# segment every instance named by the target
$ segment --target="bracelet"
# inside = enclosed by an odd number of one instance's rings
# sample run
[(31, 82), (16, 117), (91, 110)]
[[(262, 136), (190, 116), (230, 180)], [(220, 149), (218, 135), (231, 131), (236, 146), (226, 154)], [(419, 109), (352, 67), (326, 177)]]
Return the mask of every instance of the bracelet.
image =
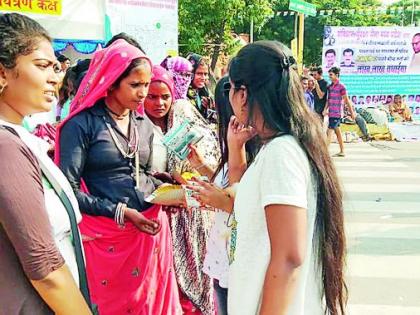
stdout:
[(126, 207), (127, 205), (123, 203), (118, 203), (116, 209), (116, 211), (114, 217), (115, 222), (120, 226), (124, 226), (125, 222), (124, 218), (125, 216)]
[(206, 164), (202, 164), (197, 167), (194, 167), (197, 171), (206, 166)]

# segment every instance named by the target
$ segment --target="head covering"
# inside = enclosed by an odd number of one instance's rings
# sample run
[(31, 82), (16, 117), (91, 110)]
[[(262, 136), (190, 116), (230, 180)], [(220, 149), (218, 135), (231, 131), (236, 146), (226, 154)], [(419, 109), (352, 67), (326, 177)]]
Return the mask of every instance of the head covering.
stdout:
[[(190, 91), (188, 91), (188, 94), (194, 94), (196, 93), (192, 90), (196, 90), (193, 85), (193, 82), (195, 74), (200, 64), (203, 60), (203, 56), (200, 55), (195, 53), (191, 53), (187, 56), (187, 60), (192, 64), (193, 68), (193, 73), (192, 80), (190, 86)], [(208, 90), (207, 86), (203, 87), (205, 88), (197, 89), (197, 93), (201, 96), (208, 97), (210, 94)], [(188, 96), (191, 100), (191, 98), (195, 98), (195, 96), (190, 95)]]
[(175, 100), (182, 99), (187, 99), (187, 94), (188, 88), (191, 83), (193, 66), (186, 58), (180, 57), (167, 57), (161, 64), (161, 66), (168, 70), (169, 74), (172, 76), (174, 84), (174, 93), (175, 91), (174, 98)]
[(200, 55), (195, 53), (190, 53), (189, 55), (188, 53), (187, 60), (192, 64), (193, 68), (193, 73), (195, 73), (199, 65), (203, 58), (204, 57)]
[[(71, 103), (70, 114), (58, 127), (57, 132), (55, 155), (56, 163), (59, 158), (60, 138), (60, 131), (63, 125), (70, 119), (86, 109), (94, 106), (99, 99), (106, 97), (109, 89), (124, 72), (134, 59), (143, 58), (149, 63), (152, 69), (152, 63), (140, 50), (121, 39), (116, 41), (107, 48), (96, 52), (91, 62), (87, 73), (83, 79), (76, 95)], [(143, 106), (140, 112), (144, 112)]]
[(187, 92), (187, 97), (190, 101), (200, 112), (205, 119), (212, 123), (217, 123), (216, 111), (215, 110), (215, 105), (210, 92), (207, 86), (205, 86), (202, 88), (195, 88), (193, 82), (195, 73), (203, 60), (203, 56), (195, 53), (190, 53), (187, 58), (193, 67), (193, 74), (192, 81)]
[(114, 42), (112, 45), (105, 49), (96, 52), (91, 62), (87, 73), (82, 81), (79, 89), (71, 105), (71, 112), (75, 112), (73, 116), (80, 112), (79, 108), (85, 109), (91, 107), (100, 99), (107, 96), (108, 90), (128, 67), (132, 61), (139, 58), (143, 58), (149, 62), (151, 69), (152, 67), (152, 63), (140, 50), (121, 39)]
[(151, 82), (162, 82), (167, 85), (170, 91), (172, 98), (173, 102), (174, 100), (174, 95), (175, 97), (174, 90), (174, 83), (169, 73), (162, 67), (158, 65), (154, 65), (156, 66), (153, 66), (153, 76)]

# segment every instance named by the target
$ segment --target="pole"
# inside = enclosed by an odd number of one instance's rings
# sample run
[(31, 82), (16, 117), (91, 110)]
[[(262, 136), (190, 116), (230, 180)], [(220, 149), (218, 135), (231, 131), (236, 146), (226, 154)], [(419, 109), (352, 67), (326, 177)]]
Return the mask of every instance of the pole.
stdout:
[(251, 17), (250, 30), (250, 43), (253, 43), (254, 39), (254, 21), (253, 17)]
[(415, 0), (413, 0), (412, 14), (411, 19), (411, 25), (414, 26), (414, 19), (415, 5)]
[(298, 47), (298, 61), (299, 73), (302, 74), (303, 72), (303, 58), (304, 38), (304, 15), (303, 13), (299, 13), (299, 28)]

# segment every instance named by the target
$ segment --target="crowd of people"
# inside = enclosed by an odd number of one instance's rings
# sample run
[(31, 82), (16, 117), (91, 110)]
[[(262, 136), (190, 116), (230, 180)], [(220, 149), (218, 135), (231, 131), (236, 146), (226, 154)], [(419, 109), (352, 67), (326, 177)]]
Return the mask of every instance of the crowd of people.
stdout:
[(362, 132), (362, 138), (365, 142), (371, 139), (367, 128), (366, 121), (359, 115), (355, 111), (354, 106), (349, 97), (346, 88), (344, 84), (340, 82), (340, 68), (336, 67), (331, 67), (328, 72), (329, 76), (330, 84), (323, 78), (323, 71), (322, 67), (313, 67), (310, 74), (301, 76), (301, 84), (304, 91), (305, 100), (311, 111), (315, 113), (322, 127), (326, 118), (328, 119), (327, 134), (328, 144), (332, 141), (333, 132), (336, 136), (340, 149), (338, 153), (333, 156), (338, 157), (344, 157), (344, 143), (340, 127), (341, 123), (357, 124)]
[[(412, 103), (416, 101), (415, 95), (410, 95), (407, 103), (407, 96), (398, 94), (394, 95), (389, 95), (359, 96), (349, 96), (346, 87), (340, 80), (340, 75), (341, 69), (336, 66), (329, 68), (328, 72), (330, 84), (323, 78), (323, 67), (313, 67), (310, 69), (305, 69), (306, 74), (300, 76), (305, 99), (309, 108), (317, 114), (322, 124), (328, 118), (327, 136), (330, 143), (334, 132), (341, 150), (333, 156), (338, 157), (345, 157), (344, 142), (340, 126), (342, 124), (357, 125), (360, 131), (362, 141), (371, 141), (373, 138), (369, 131), (368, 124), (373, 124), (385, 126), (390, 122), (413, 122), (417, 113), (417, 107)], [(420, 95), (418, 100), (420, 103)]]
[[(210, 68), (207, 59), (197, 54), (167, 58), (155, 66), (136, 41), (126, 34), (118, 34), (89, 60), (83, 60), (74, 65), (65, 57), (55, 56), (48, 33), (36, 22), (23, 14), (10, 13), (0, 15), (0, 136), (0, 249), (0, 314), (140, 314), (144, 315), (173, 314), (233, 315), (278, 314), (298, 315), (345, 314), (347, 289), (344, 279), (345, 247), (342, 194), (320, 119), (328, 112), (330, 134), (335, 131), (338, 138), (342, 101), (350, 103), (345, 88), (339, 81), (339, 69), (330, 71), (331, 86), (322, 77), (322, 69), (313, 73), (316, 81), (300, 78), (295, 60), (287, 47), (275, 41), (260, 41), (244, 46), (230, 61), (227, 75), (218, 81), (213, 95), (208, 86)], [(188, 147), (189, 155), (183, 160), (163, 142), (167, 135), (186, 123), (193, 127), (201, 140)], [(159, 187), (171, 187), (175, 184), (191, 191), (199, 206), (190, 206), (188, 199), (162, 205), (150, 203), (148, 197)], [(49, 124), (44, 115), (52, 112), (56, 124)], [(186, 179), (184, 174), (193, 174), (192, 179)], [(28, 128), (28, 119), (35, 128)]]

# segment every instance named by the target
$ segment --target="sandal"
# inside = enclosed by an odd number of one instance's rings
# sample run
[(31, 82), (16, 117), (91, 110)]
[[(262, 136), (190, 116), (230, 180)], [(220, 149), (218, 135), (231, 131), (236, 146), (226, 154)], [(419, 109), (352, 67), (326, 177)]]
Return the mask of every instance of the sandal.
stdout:
[(334, 154), (333, 157), (345, 157), (345, 153), (341, 152), (340, 153)]

